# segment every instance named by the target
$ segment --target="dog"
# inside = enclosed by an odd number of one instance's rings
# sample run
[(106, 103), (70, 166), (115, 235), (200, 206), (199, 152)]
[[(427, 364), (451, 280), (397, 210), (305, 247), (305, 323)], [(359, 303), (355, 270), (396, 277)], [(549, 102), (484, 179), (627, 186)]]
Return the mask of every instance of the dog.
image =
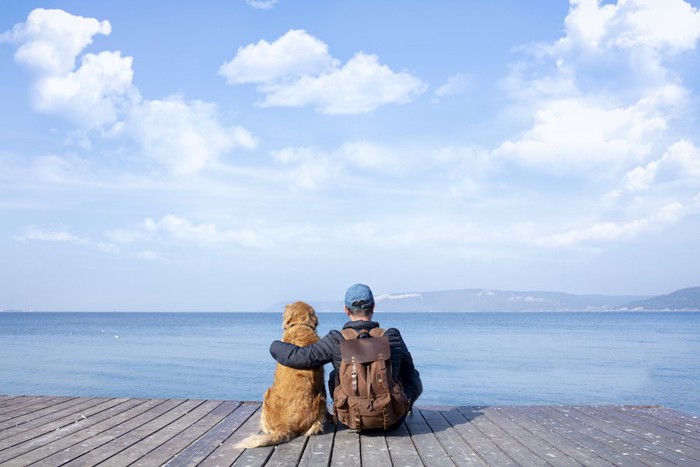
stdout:
[[(236, 448), (250, 448), (275, 445), (287, 442), (300, 435), (308, 436), (321, 433), (327, 416), (323, 366), (312, 369), (298, 370), (277, 363), (273, 384), (268, 388), (263, 397), (261, 421), (262, 434), (249, 436), (237, 444)], [(313, 344), (320, 339), (316, 331), (318, 319), (313, 308), (304, 302), (300, 301), (286, 305), (283, 317), (283, 334), (282, 341), (301, 346)]]

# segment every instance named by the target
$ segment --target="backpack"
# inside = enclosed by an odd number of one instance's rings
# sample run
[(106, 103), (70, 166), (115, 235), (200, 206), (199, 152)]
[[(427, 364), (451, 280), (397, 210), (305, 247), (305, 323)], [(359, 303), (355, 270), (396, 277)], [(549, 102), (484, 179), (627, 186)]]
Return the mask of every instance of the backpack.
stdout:
[(374, 328), (370, 331), (364, 330), (359, 333), (351, 328), (341, 330), (344, 340), (340, 342), (341, 358), (338, 381), (334, 390), (334, 419), (354, 430), (379, 429), (388, 430), (408, 413), (410, 403), (404, 393), (401, 383), (392, 377), (390, 344), (388, 337), (384, 336), (385, 331), (380, 328)]

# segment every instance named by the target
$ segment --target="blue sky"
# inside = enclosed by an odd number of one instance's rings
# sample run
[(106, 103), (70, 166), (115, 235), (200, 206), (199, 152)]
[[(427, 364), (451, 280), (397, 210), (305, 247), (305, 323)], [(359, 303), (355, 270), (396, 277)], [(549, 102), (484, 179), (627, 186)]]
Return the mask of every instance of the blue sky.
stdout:
[(659, 294), (700, 284), (700, 142), (698, 135), (700, 6), (696, 0), (542, 1), (326, 2), (250, 0), (145, 2), (7, 0), (0, 21), (0, 309), (166, 311), (255, 310), (279, 301), (339, 299), (352, 282), (368, 282), (377, 294), (472, 288), (614, 294)]

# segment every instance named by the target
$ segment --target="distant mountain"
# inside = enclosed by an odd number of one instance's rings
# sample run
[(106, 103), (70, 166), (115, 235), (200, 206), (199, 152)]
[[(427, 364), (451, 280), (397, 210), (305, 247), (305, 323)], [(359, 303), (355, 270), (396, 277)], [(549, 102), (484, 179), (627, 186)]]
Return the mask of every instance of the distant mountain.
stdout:
[(633, 301), (625, 305), (624, 308), (629, 310), (658, 311), (674, 310), (681, 311), (700, 311), (700, 287), (692, 287), (679, 290), (666, 295), (655, 296), (647, 299)]
[(456, 312), (499, 311), (600, 311), (613, 309), (634, 300), (638, 300), (643, 297), (635, 296), (575, 295), (566, 293), (535, 291), (503, 291), (487, 289), (466, 289), (420, 293), (386, 294), (375, 297), (378, 309), (384, 311), (433, 311)]
[[(383, 312), (500, 312), (537, 311), (700, 311), (700, 287), (679, 290), (666, 295), (652, 296), (606, 295), (577, 295), (565, 293), (536, 291), (504, 291), (488, 289), (471, 289), (425, 292), (410, 292), (375, 295), (377, 310)], [(308, 301), (319, 312), (337, 312), (343, 310), (343, 301)], [(278, 312), (283, 311), (285, 303), (277, 303), (262, 311)]]
[[(429, 292), (408, 292), (376, 295), (377, 310), (383, 312), (474, 312), (487, 311), (491, 312), (534, 311), (606, 311), (623, 308), (629, 303), (650, 297), (647, 296), (576, 295), (564, 293), (535, 291), (527, 292), (505, 291), (486, 289), (466, 289)], [(308, 301), (319, 312), (334, 312), (343, 310), (343, 301)], [(285, 303), (277, 303), (263, 311), (282, 311)]]

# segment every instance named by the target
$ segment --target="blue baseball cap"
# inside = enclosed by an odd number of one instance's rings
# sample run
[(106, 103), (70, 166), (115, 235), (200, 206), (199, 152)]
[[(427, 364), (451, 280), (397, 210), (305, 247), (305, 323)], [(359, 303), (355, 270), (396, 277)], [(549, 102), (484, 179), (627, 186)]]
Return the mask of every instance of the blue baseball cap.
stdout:
[(345, 306), (351, 310), (364, 310), (368, 309), (374, 305), (374, 298), (371, 289), (366, 285), (357, 283), (351, 286), (347, 290), (345, 296)]

